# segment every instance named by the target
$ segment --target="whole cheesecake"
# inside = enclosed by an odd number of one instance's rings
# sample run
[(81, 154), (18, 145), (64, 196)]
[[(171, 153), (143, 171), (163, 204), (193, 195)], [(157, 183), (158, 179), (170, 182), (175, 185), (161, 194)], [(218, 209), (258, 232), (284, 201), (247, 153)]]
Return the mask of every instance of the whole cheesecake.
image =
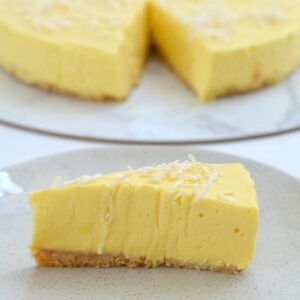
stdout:
[(27, 83), (37, 85), (48, 90), (81, 98), (100, 100), (107, 99), (121, 100), (126, 98), (138, 80), (148, 52), (149, 40), (156, 46), (164, 59), (194, 92), (200, 100), (207, 101), (220, 96), (253, 90), (280, 81), (297, 67), (300, 60), (300, 8), (298, 0), (137, 0), (11, 0), (0, 0), (0, 67)]
[(31, 249), (38, 265), (50, 267), (112, 267), (125, 265), (131, 267), (143, 266), (147, 267), (168, 266), (190, 268), (230, 273), (236, 273), (246, 268), (253, 257), (258, 219), (258, 209), (254, 184), (248, 172), (239, 164), (230, 164), (210, 165), (197, 162), (191, 157), (191, 161), (177, 162), (133, 170), (132, 169), (107, 175), (85, 176), (73, 181), (31, 194), (30, 201), (33, 211), (33, 237)]

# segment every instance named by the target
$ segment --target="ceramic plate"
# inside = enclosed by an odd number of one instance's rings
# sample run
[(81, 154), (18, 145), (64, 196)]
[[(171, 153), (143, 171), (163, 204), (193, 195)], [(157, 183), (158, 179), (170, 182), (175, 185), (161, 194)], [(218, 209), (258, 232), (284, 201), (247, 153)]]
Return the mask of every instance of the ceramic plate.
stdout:
[(128, 148), (96, 149), (66, 153), (40, 159), (12, 167), (4, 171), (10, 174), (12, 180), (27, 191), (49, 186), (59, 174), (66, 180), (86, 174), (103, 173), (119, 170), (130, 166), (138, 167), (157, 162), (169, 162), (178, 159), (186, 159), (187, 153), (191, 153), (199, 160), (206, 162), (242, 162), (249, 169), (257, 184), (260, 209), (260, 226), (257, 238), (255, 257), (248, 269), (238, 275), (229, 275), (199, 271), (162, 268), (149, 270), (121, 268), (109, 269), (56, 269), (38, 268), (29, 254), (28, 246), (31, 236), (31, 215), (26, 200), (1, 200), (0, 225), (0, 299), (152, 299), (223, 299), (300, 299), (299, 273), (300, 225), (300, 207), (299, 203), (300, 183), (293, 177), (265, 165), (242, 158), (209, 151), (191, 150), (184, 148)]
[(0, 73), (0, 121), (9, 124), (41, 132), (83, 139), (100, 141), (142, 143), (193, 143), (214, 142), (250, 138), (285, 132), (300, 128), (300, 69), (285, 81), (277, 85), (262, 89), (256, 92), (224, 98), (207, 104), (201, 104), (191, 92), (180, 80), (161, 63), (155, 59), (151, 59), (146, 68), (138, 86), (126, 101), (121, 103), (99, 103), (70, 99), (53, 95), (47, 93), (20, 83), (4, 73)]

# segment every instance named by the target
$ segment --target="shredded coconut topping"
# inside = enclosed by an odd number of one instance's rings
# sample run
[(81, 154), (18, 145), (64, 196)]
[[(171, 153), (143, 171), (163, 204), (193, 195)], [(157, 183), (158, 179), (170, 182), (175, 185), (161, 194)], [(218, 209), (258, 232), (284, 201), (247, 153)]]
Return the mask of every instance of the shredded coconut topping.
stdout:
[(231, 196), (233, 194), (231, 193), (223, 192), (219, 192), (218, 195), (219, 198), (223, 200), (226, 200), (231, 202), (235, 202), (237, 201), (236, 198), (235, 198)]
[(127, 19), (130, 14), (123, 13), (130, 10), (136, 2), (135, 0), (109, 0), (96, 2), (80, 0), (38, 0), (26, 1), (12, 0), (13, 6), (16, 12), (29, 22), (37, 29), (45, 30), (51, 32), (68, 29), (80, 24), (81, 27), (97, 33), (99, 37), (104, 38), (111, 36), (111, 32), (123, 27)]
[[(187, 193), (192, 194), (193, 196), (193, 203), (200, 202), (208, 192), (215, 181), (224, 176), (219, 170), (218, 165), (212, 164), (205, 164), (197, 161), (194, 156), (188, 155), (188, 160), (181, 162), (177, 161), (166, 164), (166, 163), (154, 166), (145, 167), (133, 170), (130, 166), (128, 170), (121, 173), (115, 173), (107, 175), (102, 175), (98, 174), (93, 176), (88, 176), (86, 175), (74, 180), (63, 183), (61, 178), (57, 178), (55, 181), (54, 187), (58, 187), (67, 186), (71, 184), (79, 184), (83, 185), (92, 183), (97, 180), (101, 179), (103, 183), (107, 185), (113, 191), (119, 185), (130, 184), (132, 183), (156, 185), (162, 183), (167, 187), (174, 191), (174, 201)], [(216, 195), (221, 199), (233, 202), (237, 201), (230, 192), (221, 192)]]
[(101, 174), (97, 174), (93, 176), (83, 175), (82, 177), (74, 179), (75, 180), (66, 181), (61, 185), (66, 186), (73, 184), (87, 184), (92, 182), (103, 176)]
[(208, 174), (208, 178), (206, 182), (202, 185), (201, 190), (195, 194), (195, 202), (199, 202), (202, 198), (208, 191), (210, 187), (213, 183), (215, 181), (216, 181), (219, 175), (218, 171), (214, 170), (214, 171)]
[(62, 177), (58, 176), (60, 177), (55, 178), (55, 179), (52, 185), (53, 188), (58, 188), (62, 186), (63, 185), (62, 181)]
[(195, 158), (192, 154), (188, 154), (188, 157), (191, 163), (196, 163), (197, 162)]
[(122, 175), (114, 181), (111, 185), (112, 188), (114, 188), (120, 183), (126, 179), (131, 175), (129, 174), (124, 174), (126, 175)]
[(110, 212), (109, 212), (105, 214), (104, 218), (104, 222), (107, 223), (111, 220), (112, 216)]
[(97, 255), (98, 253), (99, 255), (103, 254), (104, 243), (102, 242), (103, 243), (99, 243), (97, 251)]
[(193, 155), (189, 154), (188, 157), (189, 160), (181, 162), (177, 161), (167, 164), (163, 164), (155, 166), (146, 167), (135, 170), (136, 173), (139, 178), (151, 184), (156, 184), (163, 181), (168, 184), (170, 184), (170, 189), (177, 190), (175, 199), (177, 199), (183, 195), (187, 190), (191, 190), (194, 194), (194, 202), (199, 202), (208, 191), (211, 186), (218, 178), (219, 174), (218, 167), (215, 165), (207, 165), (197, 161)]

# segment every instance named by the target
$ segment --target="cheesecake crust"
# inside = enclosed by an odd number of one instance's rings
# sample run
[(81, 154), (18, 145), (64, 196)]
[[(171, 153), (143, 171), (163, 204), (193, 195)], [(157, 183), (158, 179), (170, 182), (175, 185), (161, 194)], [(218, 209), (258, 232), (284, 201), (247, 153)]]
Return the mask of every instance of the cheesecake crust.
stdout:
[(147, 268), (164, 267), (169, 267), (211, 271), (229, 274), (238, 274), (241, 270), (236, 266), (230, 265), (216, 266), (205, 263), (180, 263), (179, 261), (172, 259), (165, 259), (161, 261), (157, 261), (149, 260), (144, 257), (129, 258), (122, 254), (115, 255), (109, 254), (104, 254), (88, 253), (67, 251), (43, 249), (41, 248), (32, 248), (31, 253), (39, 267), (86, 267), (105, 268), (126, 266), (132, 268), (143, 267)]

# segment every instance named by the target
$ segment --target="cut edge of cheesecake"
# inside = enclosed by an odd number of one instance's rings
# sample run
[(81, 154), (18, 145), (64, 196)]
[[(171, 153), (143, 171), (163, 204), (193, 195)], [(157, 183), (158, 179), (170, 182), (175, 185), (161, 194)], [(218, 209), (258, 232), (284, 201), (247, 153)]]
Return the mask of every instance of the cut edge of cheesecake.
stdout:
[(216, 93), (211, 93), (211, 95), (204, 97), (199, 97), (194, 87), (182, 75), (179, 71), (177, 71), (167, 59), (165, 55), (160, 51), (159, 47), (154, 45), (155, 54), (162, 63), (180, 80), (182, 84), (190, 90), (201, 103), (206, 103), (212, 100), (218, 100), (222, 97), (227, 97), (246, 94), (253, 92), (258, 91), (266, 87), (274, 85), (278, 83), (292, 75), (296, 70), (296, 68), (292, 70), (286, 75), (281, 78), (274, 80), (267, 78), (263, 80), (259, 78), (255, 81), (253, 81), (253, 84), (247, 88), (229, 87), (222, 92)]
[(144, 267), (147, 268), (166, 267), (181, 268), (216, 272), (228, 274), (238, 274), (243, 270), (233, 265), (222, 265), (215, 266), (206, 262), (204, 263), (182, 263), (175, 259), (153, 260), (142, 257), (127, 257), (123, 254), (114, 255), (112, 254), (103, 254), (68, 251), (53, 250), (31, 247), (31, 253), (38, 265), (42, 267), (67, 267), (71, 268), (80, 267), (88, 267), (105, 268), (126, 266), (130, 268)]

